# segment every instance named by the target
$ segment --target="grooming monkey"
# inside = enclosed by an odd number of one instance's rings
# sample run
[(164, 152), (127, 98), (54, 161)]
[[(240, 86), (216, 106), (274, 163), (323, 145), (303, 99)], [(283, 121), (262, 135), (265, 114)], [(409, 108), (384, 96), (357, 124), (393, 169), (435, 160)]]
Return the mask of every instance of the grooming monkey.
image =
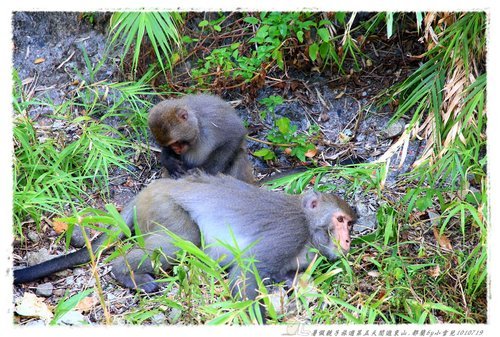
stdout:
[[(144, 255), (156, 249), (161, 249), (164, 255), (161, 262), (164, 269), (169, 267), (177, 249), (172, 243), (171, 237), (161, 230), (164, 226), (175, 234), (200, 246), (200, 234), (204, 236), (206, 253), (214, 259), (226, 256), (220, 263), (227, 266), (233, 259), (232, 253), (219, 243), (235, 244), (243, 251), (250, 246), (245, 255), (255, 257), (257, 269), (261, 278), (276, 282), (287, 281), (294, 272), (303, 270), (308, 266), (310, 248), (315, 248), (331, 261), (348, 251), (350, 247), (350, 231), (357, 217), (346, 202), (334, 195), (312, 192), (301, 195), (292, 195), (264, 190), (225, 175), (212, 176), (202, 173), (176, 180), (162, 179), (155, 181), (142, 191), (122, 212), (124, 220), (132, 228), (135, 208), (139, 227), (145, 235), (145, 250), (136, 248), (113, 261), (112, 275), (121, 284), (130, 288), (139, 288), (147, 292), (157, 291), (158, 285), (154, 280), (152, 262)], [(14, 284), (28, 282), (88, 261), (90, 256), (85, 248), (73, 253), (30, 267), (14, 271)], [(238, 282), (243, 272), (234, 263), (229, 271), (233, 294), (253, 299), (257, 296), (258, 285), (253, 275), (244, 275), (246, 282)], [(91, 244), (95, 251), (106, 239), (106, 235), (101, 235)]]
[(247, 182), (254, 182), (252, 168), (247, 157), (245, 140), (246, 130), (241, 120), (231, 106), (219, 97), (205, 94), (187, 95), (181, 98), (162, 101), (153, 107), (149, 112), (148, 123), (151, 132), (162, 149), (160, 159), (161, 163), (167, 170), (171, 177), (178, 178), (187, 171), (194, 168), (198, 168), (209, 174), (224, 173)]

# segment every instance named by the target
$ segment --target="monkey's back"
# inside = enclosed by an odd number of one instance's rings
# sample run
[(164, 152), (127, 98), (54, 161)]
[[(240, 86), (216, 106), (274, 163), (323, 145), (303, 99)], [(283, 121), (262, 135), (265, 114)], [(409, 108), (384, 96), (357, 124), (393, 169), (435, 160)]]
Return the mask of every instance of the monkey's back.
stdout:
[[(166, 182), (171, 186), (169, 192), (171, 197), (188, 212), (199, 227), (207, 243), (225, 242), (231, 246), (236, 241), (239, 249), (243, 250), (252, 244), (249, 254), (253, 254), (260, 264), (264, 265), (268, 268), (267, 273), (274, 274), (278, 273), (284, 264), (290, 264), (289, 257), (298, 255), (305, 244), (306, 238), (310, 236), (307, 221), (302, 209), (300, 197), (264, 190), (225, 175), (211, 176), (202, 174), (175, 181)], [(280, 242), (279, 246), (273, 243)]]

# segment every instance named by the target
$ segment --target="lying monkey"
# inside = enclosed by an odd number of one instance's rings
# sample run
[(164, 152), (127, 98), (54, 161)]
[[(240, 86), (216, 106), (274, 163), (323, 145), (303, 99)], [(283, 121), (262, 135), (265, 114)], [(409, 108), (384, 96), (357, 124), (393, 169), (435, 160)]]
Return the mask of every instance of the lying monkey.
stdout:
[[(233, 259), (230, 251), (215, 243), (220, 242), (231, 244), (236, 240), (238, 247), (243, 250), (253, 244), (246, 254), (255, 256), (255, 264), (261, 278), (278, 282), (287, 281), (290, 274), (304, 270), (307, 266), (309, 248), (315, 248), (329, 260), (333, 260), (350, 250), (350, 232), (357, 216), (347, 203), (335, 195), (311, 191), (303, 195), (291, 195), (262, 189), (225, 175), (212, 176), (202, 173), (188, 176), (178, 180), (166, 179), (156, 180), (146, 188), (123, 210), (122, 215), (128, 226), (132, 229), (135, 208), (139, 227), (145, 235), (145, 250), (138, 248), (133, 249), (124, 256), (115, 259), (112, 264), (112, 275), (120, 284), (130, 288), (139, 288), (147, 292), (158, 291), (158, 286), (153, 277), (153, 266), (149, 259), (144, 259), (144, 254), (160, 248), (166, 257), (175, 257), (176, 248), (170, 236), (160, 230), (165, 227), (177, 235), (200, 246), (200, 234), (204, 236), (207, 254), (214, 259), (227, 256), (220, 264), (227, 266)], [(84, 248), (73, 253), (50, 260), (34, 266), (14, 271), (14, 283), (19, 284), (35, 280), (61, 270), (89, 261), (89, 252)], [(246, 275), (246, 282), (236, 282), (243, 272), (234, 263), (229, 271), (233, 294), (239, 294), (250, 299), (256, 299), (258, 286), (254, 276)], [(106, 239), (106, 235), (101, 235), (91, 244), (95, 251)], [(170, 268), (170, 262), (168, 258), (162, 258), (162, 268)]]

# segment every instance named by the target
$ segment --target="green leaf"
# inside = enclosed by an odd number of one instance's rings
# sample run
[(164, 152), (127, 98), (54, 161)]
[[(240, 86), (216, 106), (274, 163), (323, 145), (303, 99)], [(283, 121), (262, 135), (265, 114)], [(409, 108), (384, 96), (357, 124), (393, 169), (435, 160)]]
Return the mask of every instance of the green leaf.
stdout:
[(387, 38), (389, 38), (392, 36), (393, 32), (393, 12), (387, 12), (386, 15), (387, 33)]
[(303, 43), (303, 39), (304, 33), (303, 31), (299, 31), (295, 34), (297, 35), (297, 39), (298, 39), (300, 43)]
[(57, 305), (54, 311), (55, 314), (54, 317), (50, 323), (51, 326), (57, 324), (59, 319), (74, 308), (81, 300), (91, 294), (94, 290), (94, 288), (90, 288), (67, 299), (62, 299)]
[(215, 31), (220, 32), (221, 30), (221, 26), (219, 25), (214, 25), (213, 28)]
[(288, 134), (290, 129), (290, 121), (288, 118), (284, 117), (283, 117), (279, 119), (275, 123), (279, 130), (281, 134)]
[(261, 157), (266, 160), (270, 160), (275, 158), (276, 156), (274, 152), (267, 148), (263, 148), (259, 150), (254, 152), (253, 155), (257, 157)]
[(288, 28), (287, 24), (282, 23), (284, 24), (280, 24), (278, 28), (279, 28), (280, 33), (282, 37), (286, 37), (288, 30)]
[(423, 211), (424, 211), (430, 207), (432, 206), (432, 199), (428, 196), (427, 196), (417, 199), (415, 204), (418, 210)]
[(322, 43), (319, 48), (319, 52), (322, 59), (325, 59), (330, 49), (330, 43), (325, 43), (327, 42), (323, 43)]
[(344, 12), (337, 12), (336, 14), (335, 12), (335, 17), (337, 21), (341, 24), (344, 24), (345, 22), (346, 13)]
[(315, 43), (314, 43), (309, 46), (309, 55), (310, 59), (314, 62), (317, 58), (318, 50), (319, 50), (319, 46)]
[(210, 23), (206, 20), (204, 20), (200, 22), (198, 26), (201, 28), (206, 26)]
[(325, 28), (319, 28), (317, 32), (319, 37), (321, 38), (323, 42), (329, 42), (331, 37), (329, 31)]
[(245, 22), (251, 24), (258, 24), (260, 22), (257, 18), (253, 17), (246, 17), (242, 20)]

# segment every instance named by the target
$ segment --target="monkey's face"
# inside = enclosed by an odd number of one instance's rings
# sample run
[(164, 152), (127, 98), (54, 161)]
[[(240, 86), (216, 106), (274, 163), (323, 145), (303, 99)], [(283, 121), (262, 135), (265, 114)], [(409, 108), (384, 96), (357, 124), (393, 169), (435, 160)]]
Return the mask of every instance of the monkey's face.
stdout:
[(166, 107), (159, 105), (151, 110), (148, 123), (152, 133), (157, 141), (161, 146), (170, 147), (177, 155), (181, 155), (187, 152), (192, 147), (198, 136), (199, 130), (197, 119), (194, 112), (183, 106), (170, 106)]
[(357, 218), (355, 213), (345, 201), (333, 195), (316, 193), (318, 192), (314, 192), (304, 198), (304, 207), (310, 223), (310, 228), (312, 231), (313, 245), (324, 255), (329, 259), (333, 260), (349, 252), (351, 240), (350, 233)]
[(178, 155), (180, 155), (188, 151), (190, 147), (190, 145), (188, 142), (184, 141), (175, 141), (169, 145), (172, 150)]

